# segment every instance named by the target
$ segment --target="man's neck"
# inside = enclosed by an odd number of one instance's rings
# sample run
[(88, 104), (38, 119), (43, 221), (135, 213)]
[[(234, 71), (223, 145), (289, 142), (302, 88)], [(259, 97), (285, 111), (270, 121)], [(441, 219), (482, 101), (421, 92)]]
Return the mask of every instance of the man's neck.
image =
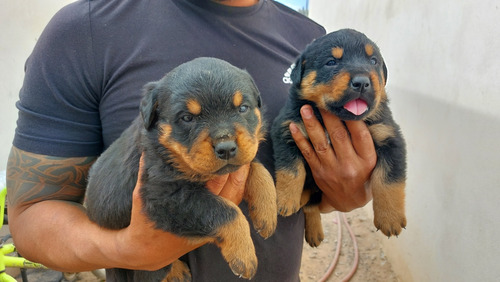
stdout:
[(252, 6), (258, 3), (260, 1), (258, 0), (211, 0), (213, 1), (223, 5), (237, 7), (247, 7)]

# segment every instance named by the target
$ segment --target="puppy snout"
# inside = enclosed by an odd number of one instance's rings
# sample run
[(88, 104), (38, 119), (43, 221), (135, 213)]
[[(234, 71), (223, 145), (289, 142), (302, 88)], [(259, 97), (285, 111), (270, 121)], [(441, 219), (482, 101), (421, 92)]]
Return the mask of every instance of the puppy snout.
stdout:
[(215, 153), (218, 158), (224, 160), (228, 160), (236, 156), (237, 150), (237, 146), (235, 142), (231, 140), (227, 141), (223, 141), (216, 144), (214, 148)]
[(365, 92), (365, 91), (370, 89), (371, 87), (370, 77), (363, 75), (357, 75), (353, 77), (350, 84), (350, 88), (355, 91), (360, 92)]

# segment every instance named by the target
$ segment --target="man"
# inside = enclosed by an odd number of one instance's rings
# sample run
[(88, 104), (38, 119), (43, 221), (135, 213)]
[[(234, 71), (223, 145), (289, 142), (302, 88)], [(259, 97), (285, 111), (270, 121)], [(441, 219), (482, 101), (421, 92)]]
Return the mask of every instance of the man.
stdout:
[[(20, 92), (18, 125), (7, 169), (10, 228), (17, 247), (23, 256), (60, 271), (82, 271), (99, 268), (115, 268), (156, 270), (184, 255), (191, 269), (194, 281), (230, 281), (236, 279), (214, 245), (194, 246), (171, 234), (154, 229), (151, 222), (140, 212), (142, 204), (135, 188), (131, 224), (122, 230), (105, 230), (89, 221), (82, 206), (88, 169), (102, 151), (112, 143), (137, 115), (142, 85), (157, 80), (177, 65), (200, 56), (217, 57), (245, 69), (253, 76), (262, 95), (267, 121), (272, 121), (288, 96), (287, 70), (308, 43), (325, 33), (324, 29), (305, 17), (277, 3), (267, 0), (168, 0), (159, 1), (113, 0), (81, 1), (69, 5), (56, 14), (44, 31), (26, 64), (25, 81)], [(312, 169), (316, 181), (324, 193), (323, 211), (337, 210), (348, 211), (366, 204), (372, 196), (364, 185), (377, 161), (372, 139), (364, 123), (355, 121), (344, 124), (334, 116), (323, 113), (326, 128), (332, 139), (330, 145), (322, 127), (313, 115), (310, 107), (304, 107), (301, 111), (311, 142), (305, 139), (292, 123), (290, 130)], [(254, 281), (298, 281), (303, 238), (304, 220), (302, 211), (287, 218), (279, 217), (276, 233), (266, 241), (251, 231), (260, 263)], [(248, 167), (206, 184), (211, 191), (240, 204)], [(258, 152), (259, 159), (273, 172), (272, 146), (266, 141)], [(245, 204), (241, 203), (242, 209), (247, 212)]]

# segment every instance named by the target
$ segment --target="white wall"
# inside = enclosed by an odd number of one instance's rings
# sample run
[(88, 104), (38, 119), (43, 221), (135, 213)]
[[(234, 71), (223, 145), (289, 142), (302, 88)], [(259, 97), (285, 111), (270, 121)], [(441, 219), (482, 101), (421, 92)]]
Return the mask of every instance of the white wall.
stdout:
[(310, 16), (331, 31), (346, 27), (358, 29), (366, 34), (380, 46), (389, 70), (387, 88), (395, 118), (401, 126), (407, 140), (408, 154), (407, 207), (408, 227), (399, 238), (383, 239), (387, 255), (403, 281), (498, 281), (500, 274), (498, 264), (500, 257), (499, 237), (500, 231), (500, 152), (499, 148), (500, 133), (500, 1), (448, 0), (393, 1), (389, 0), (352, 0), (348, 1), (310, 0)]
[(31, 52), (39, 35), (47, 23), (56, 11), (64, 5), (73, 2), (68, 0), (2, 0), (0, 3), (0, 110), (1, 116), (0, 121), (0, 171), (5, 170), (8, 156), (11, 146), (17, 119), (17, 110), (15, 106), (24, 75), (24, 63)]

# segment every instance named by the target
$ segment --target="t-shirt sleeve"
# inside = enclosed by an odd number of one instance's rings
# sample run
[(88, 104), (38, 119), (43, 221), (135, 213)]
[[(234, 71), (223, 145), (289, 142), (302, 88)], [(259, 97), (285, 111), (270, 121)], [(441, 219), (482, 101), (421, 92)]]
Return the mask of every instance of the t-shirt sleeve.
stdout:
[(25, 77), (16, 106), (18, 110), (18, 120), (13, 145), (19, 148), (30, 152), (54, 156), (71, 157), (100, 155), (102, 148), (101, 126), (99, 114), (99, 76), (92, 52), (92, 39), (88, 13), (89, 9), (87, 1), (78, 1), (61, 9), (51, 20), (42, 33), (25, 65)]

